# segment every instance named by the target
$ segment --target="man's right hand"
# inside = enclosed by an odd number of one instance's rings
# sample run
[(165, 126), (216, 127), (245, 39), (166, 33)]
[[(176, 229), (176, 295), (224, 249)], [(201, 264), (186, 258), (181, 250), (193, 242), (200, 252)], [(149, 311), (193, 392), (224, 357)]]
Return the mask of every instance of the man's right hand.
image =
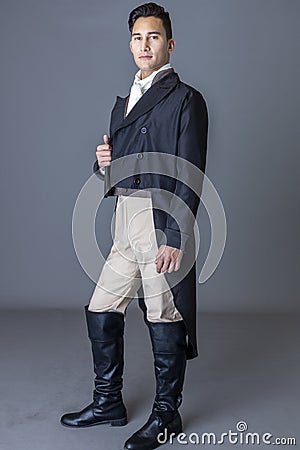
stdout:
[(106, 134), (103, 136), (104, 144), (98, 145), (96, 151), (96, 155), (98, 162), (99, 167), (103, 167), (111, 165), (111, 161), (112, 159), (111, 157), (112, 147), (108, 144), (109, 138)]

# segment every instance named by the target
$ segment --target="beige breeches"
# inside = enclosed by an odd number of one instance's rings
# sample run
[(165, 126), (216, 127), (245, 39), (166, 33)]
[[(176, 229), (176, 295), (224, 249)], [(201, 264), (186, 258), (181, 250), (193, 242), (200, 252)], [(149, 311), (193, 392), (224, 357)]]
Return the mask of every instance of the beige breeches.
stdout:
[(154, 322), (169, 322), (182, 320), (182, 316), (175, 306), (173, 295), (166, 280), (164, 273), (157, 273), (156, 269), (155, 258), (158, 252), (153, 215), (152, 201), (151, 197), (140, 197), (133, 195), (119, 195), (116, 208), (113, 245), (103, 267), (96, 286), (92, 295), (88, 309), (95, 312), (116, 311), (125, 314), (128, 306), (142, 284), (144, 295), (144, 299), (147, 310), (147, 320)]

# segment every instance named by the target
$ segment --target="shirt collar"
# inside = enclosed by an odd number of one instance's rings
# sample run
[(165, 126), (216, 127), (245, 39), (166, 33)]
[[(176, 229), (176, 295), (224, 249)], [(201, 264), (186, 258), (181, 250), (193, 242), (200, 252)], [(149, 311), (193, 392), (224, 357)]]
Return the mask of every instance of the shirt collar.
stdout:
[(159, 69), (153, 72), (150, 75), (143, 79), (140, 78), (141, 72), (141, 70), (140, 70), (135, 74), (134, 83), (138, 84), (141, 88), (144, 88), (151, 84), (154, 78), (158, 72), (171, 68), (171, 64), (169, 63), (167, 63)]

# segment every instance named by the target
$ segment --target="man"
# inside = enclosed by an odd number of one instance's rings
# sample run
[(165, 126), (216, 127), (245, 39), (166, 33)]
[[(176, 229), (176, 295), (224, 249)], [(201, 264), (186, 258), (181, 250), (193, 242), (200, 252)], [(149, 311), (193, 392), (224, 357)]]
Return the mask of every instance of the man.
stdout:
[[(139, 69), (129, 95), (125, 98), (118, 97), (111, 116), (109, 137), (104, 134), (104, 143), (97, 147), (94, 172), (104, 180), (105, 197), (116, 195), (114, 241), (89, 304), (85, 309), (89, 337), (91, 342), (96, 377), (93, 402), (81, 411), (64, 415), (60, 420), (63, 425), (77, 428), (107, 423), (115, 427), (127, 424), (127, 415), (121, 392), (123, 384), (123, 339), (126, 308), (138, 291), (140, 306), (144, 313), (144, 320), (149, 330), (153, 350), (156, 381), (156, 394), (150, 416), (146, 423), (125, 442), (125, 449), (132, 450), (153, 449), (159, 446), (158, 435), (166, 430), (168, 435), (182, 432), (182, 423), (178, 409), (181, 403), (186, 361), (197, 356), (196, 327), (196, 282), (193, 220), (197, 213), (202, 183), (201, 173), (205, 171), (208, 121), (206, 104), (200, 92), (182, 82), (170, 64), (170, 56), (175, 47), (169, 15), (162, 7), (154, 3), (147, 3), (136, 8), (130, 13), (128, 22), (131, 35), (130, 50)], [(192, 188), (186, 185), (191, 180)]]

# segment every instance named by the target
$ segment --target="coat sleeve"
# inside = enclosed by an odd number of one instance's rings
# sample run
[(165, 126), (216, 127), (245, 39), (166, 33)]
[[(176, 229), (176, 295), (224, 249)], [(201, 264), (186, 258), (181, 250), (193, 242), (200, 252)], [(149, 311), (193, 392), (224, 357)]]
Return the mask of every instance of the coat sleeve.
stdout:
[(97, 158), (93, 165), (93, 171), (96, 175), (97, 176), (102, 180), (104, 180), (105, 174), (105, 167), (101, 168), (100, 168), (98, 164), (98, 161)]
[[(187, 160), (197, 167), (201, 172), (196, 171), (196, 181), (200, 195), (198, 196), (194, 191), (181, 181), (177, 180), (173, 197), (170, 203), (170, 208), (164, 231), (167, 239), (166, 244), (173, 247), (184, 250), (187, 241), (193, 232), (194, 221), (188, 213), (187, 208), (183, 208), (176, 200), (178, 196), (190, 208), (195, 219), (198, 209), (206, 163), (208, 124), (208, 114), (205, 100), (200, 92), (193, 90), (188, 93), (183, 103), (181, 114), (178, 137), (177, 154), (180, 158)], [(189, 179), (186, 167), (182, 168), (180, 161), (177, 164), (177, 170), (178, 174), (185, 170), (185, 179)], [(193, 179), (195, 182), (195, 173), (193, 170)]]

